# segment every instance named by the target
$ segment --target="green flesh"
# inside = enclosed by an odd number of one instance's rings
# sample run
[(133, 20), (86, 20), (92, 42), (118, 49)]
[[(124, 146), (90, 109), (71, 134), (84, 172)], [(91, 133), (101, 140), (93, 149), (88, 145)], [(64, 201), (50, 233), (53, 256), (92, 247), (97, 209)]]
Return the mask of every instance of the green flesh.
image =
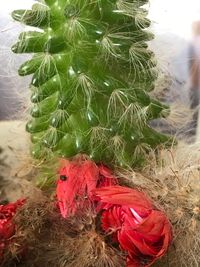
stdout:
[(140, 166), (145, 153), (161, 144), (169, 144), (171, 138), (155, 131), (148, 126), (148, 121), (162, 116), (168, 107), (149, 97), (148, 92), (154, 89), (154, 83), (157, 76), (155, 59), (153, 53), (148, 49), (147, 42), (153, 38), (152, 34), (144, 29), (150, 26), (150, 21), (146, 18), (147, 12), (142, 6), (149, 1), (145, 0), (45, 0), (46, 4), (38, 3), (33, 5), (32, 10), (17, 10), (12, 13), (14, 19), (25, 24), (36, 27), (41, 30), (25, 32), (21, 34), (18, 41), (11, 49), (16, 53), (34, 53), (33, 58), (22, 65), (19, 70), (21, 76), (33, 74), (31, 85), (32, 94), (31, 100), (34, 105), (31, 110), (32, 120), (27, 123), (27, 131), (31, 133), (33, 145), (33, 155), (38, 158), (43, 158), (48, 156), (50, 152), (57, 156), (72, 157), (79, 153), (86, 153), (97, 162), (101, 161), (109, 165), (122, 166)]

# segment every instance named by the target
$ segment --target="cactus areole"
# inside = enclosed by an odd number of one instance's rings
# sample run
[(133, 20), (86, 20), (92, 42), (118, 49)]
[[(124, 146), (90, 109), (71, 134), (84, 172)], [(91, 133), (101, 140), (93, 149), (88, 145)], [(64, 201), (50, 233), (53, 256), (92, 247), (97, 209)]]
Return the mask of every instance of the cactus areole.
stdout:
[(145, 153), (161, 144), (169, 143), (169, 137), (157, 132), (148, 125), (148, 121), (161, 117), (165, 113), (167, 107), (150, 97), (148, 93), (154, 89), (154, 83), (157, 76), (156, 61), (153, 54), (148, 48), (147, 42), (153, 38), (153, 34), (146, 30), (150, 25), (150, 21), (147, 17), (147, 12), (144, 7), (148, 0), (46, 0), (35, 3), (31, 10), (16, 10), (11, 14), (14, 19), (27, 25), (35, 27), (35, 29), (21, 33), (17, 42), (11, 49), (16, 53), (33, 53), (32, 59), (24, 63), (19, 70), (19, 74), (23, 76), (33, 74), (30, 88), (32, 93), (31, 98), (33, 105), (31, 111), (32, 118), (27, 124), (27, 131), (31, 133), (33, 148), (33, 155), (38, 158), (45, 158), (52, 154), (69, 158), (81, 153), (86, 154), (93, 160), (116, 166), (138, 166), (142, 161)]

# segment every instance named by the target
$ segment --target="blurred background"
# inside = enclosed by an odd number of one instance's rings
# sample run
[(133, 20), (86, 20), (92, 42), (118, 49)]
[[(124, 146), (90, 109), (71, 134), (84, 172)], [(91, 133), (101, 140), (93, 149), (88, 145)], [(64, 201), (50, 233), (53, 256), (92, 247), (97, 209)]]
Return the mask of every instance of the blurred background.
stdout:
[(25, 105), (28, 92), (28, 88), (29, 78), (22, 78), (18, 77), (17, 70), (20, 65), (26, 59), (31, 57), (26, 55), (16, 55), (11, 52), (11, 47), (17, 39), (19, 34), (23, 29), (24, 27), (18, 23), (16, 23), (12, 20), (11, 15), (12, 9), (29, 8), (34, 1), (28, 0), (7, 0), (0, 3), (0, 63), (1, 61), (0, 68), (0, 120), (9, 120), (18, 119), (22, 115), (21, 111), (25, 109)]
[[(190, 108), (194, 113), (189, 124), (184, 126), (182, 131), (186, 132), (190, 135), (197, 135), (198, 113), (200, 86), (200, 0), (194, 0), (187, 1), (177, 0), (151, 0), (148, 6), (149, 12), (149, 16), (153, 22), (151, 28), (155, 34), (155, 38), (150, 44), (151, 49), (153, 49), (157, 57), (161, 73), (157, 83), (157, 90), (158, 96), (164, 101), (171, 104), (175, 102)], [(10, 15), (13, 9), (28, 8), (34, 3), (34, 0), (7, 0), (0, 3), (0, 97), (0, 120), (9, 120), (20, 119), (25, 113), (27, 107), (29, 91), (28, 90), (28, 85), (30, 81), (30, 77), (18, 77), (17, 73), (17, 69), (24, 60), (30, 58), (32, 55), (16, 55), (11, 52), (10, 47), (14, 44), (17, 39), (18, 35), (25, 27), (13, 21)]]

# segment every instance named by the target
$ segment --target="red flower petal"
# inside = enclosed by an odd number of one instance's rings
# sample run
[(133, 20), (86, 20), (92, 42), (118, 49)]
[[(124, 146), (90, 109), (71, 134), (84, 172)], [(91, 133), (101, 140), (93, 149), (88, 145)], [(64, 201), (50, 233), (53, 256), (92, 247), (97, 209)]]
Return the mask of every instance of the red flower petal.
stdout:
[(58, 204), (62, 215), (65, 219), (67, 216), (74, 215), (78, 208), (83, 208), (91, 203), (92, 207), (94, 204), (93, 191), (98, 187), (109, 186), (117, 183), (117, 179), (113, 177), (110, 171), (105, 166), (101, 165), (99, 167), (93, 162), (89, 160), (82, 161), (67, 162), (67, 164), (63, 166), (59, 173), (59, 175), (66, 178), (66, 180), (59, 179), (57, 183), (57, 192)]
[(100, 175), (99, 182), (97, 187), (99, 188), (109, 186), (117, 185), (118, 183), (118, 182), (117, 178), (115, 178), (110, 170), (105, 166), (101, 164), (101, 165), (98, 166)]
[(145, 194), (134, 189), (118, 186), (112, 186), (94, 190), (94, 193), (99, 200), (101, 208), (104, 210), (102, 218), (102, 226), (104, 230), (108, 232), (114, 230), (114, 239), (117, 236), (118, 241), (122, 249), (128, 252), (127, 266), (150, 266), (159, 258), (165, 254), (172, 240), (172, 228), (170, 223), (163, 212), (154, 209), (154, 206), (151, 201), (147, 198)]
[(94, 195), (96, 195), (102, 203), (105, 203), (115, 205), (124, 205), (127, 207), (135, 207), (133, 208), (137, 210), (137, 212), (142, 214), (145, 211), (152, 210), (153, 206), (151, 202), (146, 196), (145, 194), (141, 192), (134, 189), (129, 188), (120, 186), (112, 186), (108, 187), (102, 188), (94, 190)]
[(120, 229), (122, 224), (121, 219), (123, 216), (122, 212), (120, 207), (115, 206), (111, 208), (113, 209), (107, 210), (109, 211), (104, 211), (102, 215), (102, 226), (105, 231), (110, 232), (108, 231), (115, 232)]
[(99, 175), (98, 167), (91, 161), (84, 161), (80, 163), (71, 162), (61, 169), (60, 176), (66, 176), (66, 181), (59, 180), (57, 184), (57, 193), (58, 203), (63, 217), (74, 214), (80, 201), (83, 202), (86, 198), (91, 196), (91, 191), (96, 188), (97, 183)]
[(21, 207), (24, 204), (25, 200), (18, 200), (18, 201), (14, 203), (10, 203), (6, 205), (0, 205), (0, 259), (4, 258), (3, 257), (3, 254), (7, 244), (9, 241), (8, 239), (12, 237), (14, 234), (15, 230), (15, 226), (12, 219), (16, 213), (17, 209)]

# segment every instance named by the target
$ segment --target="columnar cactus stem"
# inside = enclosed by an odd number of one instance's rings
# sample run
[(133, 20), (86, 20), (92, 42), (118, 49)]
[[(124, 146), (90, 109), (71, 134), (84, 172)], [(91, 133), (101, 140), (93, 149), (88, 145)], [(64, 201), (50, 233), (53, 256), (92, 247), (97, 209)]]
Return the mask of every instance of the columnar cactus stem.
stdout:
[(153, 54), (148, 48), (147, 42), (153, 38), (152, 34), (145, 29), (150, 26), (150, 21), (147, 17), (147, 12), (142, 6), (149, 0), (45, 0), (34, 4), (31, 10), (15, 10), (12, 15), (14, 19), (28, 25), (38, 28), (21, 34), (18, 41), (11, 49), (16, 53), (34, 53), (33, 58), (22, 65), (19, 70), (20, 76), (33, 74), (32, 82), (30, 87), (32, 92), (31, 100), (34, 104), (31, 110), (32, 119), (27, 123), (27, 131), (32, 134), (33, 154), (37, 157), (45, 157), (50, 153), (66, 157), (71, 157), (79, 153), (87, 154), (96, 161), (101, 161), (119, 166), (132, 166), (140, 164), (145, 153), (161, 144), (169, 142), (169, 137), (162, 135), (149, 127), (148, 121), (160, 117), (168, 107), (149, 97), (148, 92), (154, 89), (154, 82), (157, 76), (155, 59)]

